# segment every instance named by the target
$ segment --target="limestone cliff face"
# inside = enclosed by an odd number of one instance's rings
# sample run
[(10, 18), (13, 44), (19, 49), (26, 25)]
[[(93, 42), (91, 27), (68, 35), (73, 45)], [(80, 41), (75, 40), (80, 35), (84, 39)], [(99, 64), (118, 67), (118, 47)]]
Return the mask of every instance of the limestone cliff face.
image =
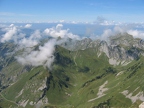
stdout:
[(100, 56), (103, 52), (109, 59), (109, 63), (113, 65), (117, 65), (122, 64), (120, 65), (125, 65), (132, 61), (133, 60), (138, 59), (140, 55), (144, 55), (144, 41), (141, 39), (137, 39), (130, 35), (126, 33), (122, 34), (119, 34), (115, 36), (112, 36), (107, 39), (109, 41), (97, 40), (92, 40), (88, 38), (85, 38), (81, 40), (74, 40), (76, 41), (69, 40), (61, 45), (63, 47), (67, 49), (75, 51), (78, 50), (84, 50), (88, 48), (92, 48), (96, 50), (97, 55)]

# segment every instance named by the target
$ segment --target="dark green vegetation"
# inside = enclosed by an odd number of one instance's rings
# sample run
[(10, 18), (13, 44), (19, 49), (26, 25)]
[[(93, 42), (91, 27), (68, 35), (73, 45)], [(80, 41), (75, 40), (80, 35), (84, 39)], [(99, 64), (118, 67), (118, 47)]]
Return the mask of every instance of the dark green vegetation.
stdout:
[[(53, 63), (52, 70), (47, 69), (42, 66), (36, 67), (27, 66), (23, 66), (16, 62), (13, 56), (5, 56), (1, 53), (0, 57), (6, 60), (0, 64), (1, 68), (0, 75), (0, 86), (1, 90), (0, 95), (0, 107), (4, 108), (9, 107), (19, 107), (34, 108), (39, 105), (43, 108), (108, 108), (112, 107), (117, 108), (127, 108), (129, 107), (134, 108), (139, 106), (144, 99), (138, 98), (137, 94), (140, 94), (143, 98), (144, 84), (144, 76), (143, 72), (144, 68), (144, 57), (140, 56), (127, 65), (120, 65), (114, 66), (109, 64), (109, 60), (107, 56), (103, 53), (98, 57), (96, 48), (88, 48), (84, 50), (70, 51), (59, 46), (56, 46), (55, 57), (55, 62)], [(5, 45), (1, 45), (0, 50), (10, 52)], [(133, 93), (127, 98), (126, 96), (131, 93)], [(127, 51), (131, 53), (132, 49)], [(127, 89), (128, 93), (124, 93)], [(7, 64), (4, 67), (3, 64)], [(42, 103), (39, 102), (42, 101)]]

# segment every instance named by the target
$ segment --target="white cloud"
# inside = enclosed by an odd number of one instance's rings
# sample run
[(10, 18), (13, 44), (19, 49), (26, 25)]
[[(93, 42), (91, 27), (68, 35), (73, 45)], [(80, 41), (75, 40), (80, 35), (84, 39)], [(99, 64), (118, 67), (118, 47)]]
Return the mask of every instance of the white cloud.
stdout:
[(30, 38), (33, 39), (38, 39), (42, 38), (41, 33), (39, 30), (35, 30), (33, 34), (31, 34)]
[(77, 24), (79, 23), (75, 21), (71, 21), (72, 24)]
[(129, 28), (130, 25), (129, 24), (125, 26), (116, 26), (112, 29), (107, 29), (103, 31), (102, 35), (98, 37), (99, 39), (104, 40), (108, 40), (108, 37), (118, 35), (116, 34), (122, 33), (120, 34), (127, 33), (131, 35), (135, 38), (139, 38), (144, 39), (144, 31), (138, 30), (134, 30)]
[(48, 42), (43, 45), (45, 46), (39, 46), (39, 49), (36, 51), (32, 51), (28, 54), (29, 53), (23, 53), (25, 54), (16, 57), (17, 60), (24, 65), (28, 65), (37, 66), (43, 65), (49, 68), (51, 68), (51, 64), (53, 63), (54, 59), (53, 52), (54, 54), (55, 48), (56, 41), (54, 38), (53, 40), (49, 40)]
[(55, 45), (58, 45), (65, 41), (68, 37), (71, 38), (78, 38), (78, 36), (68, 32), (68, 28), (67, 30), (62, 30), (63, 26), (62, 24), (58, 24), (56, 27), (50, 28), (45, 29), (44, 32), (45, 35), (50, 36), (56, 38), (60, 37), (59, 36), (63, 39), (59, 40), (55, 39), (50, 40), (42, 46), (38, 46), (40, 47), (36, 50), (33, 50), (33, 48), (34, 46), (39, 44), (39, 38), (40, 40), (43, 36), (39, 30), (37, 30), (27, 38), (23, 38), (20, 40), (19, 41), (19, 47), (20, 49), (25, 48), (25, 52), (21, 55), (17, 56), (16, 58), (21, 64), (26, 65), (38, 66), (42, 65), (49, 68), (50, 69), (52, 64), (54, 60), (54, 56), (53, 54), (55, 50)]
[(65, 20), (61, 20), (58, 22), (63, 23), (65, 22)]
[(98, 39), (104, 40), (108, 40), (108, 37), (113, 36), (119, 33), (125, 33), (127, 31), (125, 30), (121, 27), (120, 26), (116, 26), (112, 29), (108, 29), (104, 30), (102, 35), (98, 37), (100, 38)]
[(25, 28), (29, 28), (33, 25), (31, 24), (27, 24), (26, 23)]
[(139, 38), (144, 39), (144, 31), (134, 30), (129, 30), (126, 32), (136, 38)]
[(113, 31), (110, 29), (106, 29), (108, 30), (104, 30), (103, 34), (100, 36), (100, 39), (103, 40), (107, 40), (108, 37), (112, 35), (113, 35)]
[(124, 27), (116, 26), (114, 28), (114, 32), (117, 33), (123, 33), (127, 30), (124, 30)]
[(75, 35), (71, 33), (70, 33), (68, 29), (64, 30), (63, 29), (62, 30), (63, 26), (62, 24), (58, 24), (55, 28), (48, 28), (44, 30), (44, 34), (48, 36), (50, 36), (56, 38), (60, 37), (63, 38), (74, 38), (78, 39), (80, 37), (76, 35)]
[(61, 23), (61, 25), (59, 24), (55, 27), (57, 28), (48, 28), (44, 30), (44, 33), (49, 36), (56, 38), (60, 37), (63, 38), (64, 38), (66, 33), (67, 33), (67, 30), (61, 30), (62, 26), (63, 27)]
[(19, 40), (17, 43), (19, 45), (19, 49), (28, 48), (33, 47), (37, 45), (38, 45), (39, 41), (39, 39), (43, 38), (42, 37), (41, 34), (39, 30), (35, 30), (33, 34), (32, 34), (28, 37), (26, 38), (24, 37), (20, 39)]
[(9, 28), (10, 27), (14, 27), (14, 24), (10, 24)]
[(20, 41), (18, 40), (23, 38), (27, 35), (23, 33), (21, 33), (21, 31), (20, 27), (13, 25), (15, 24), (11, 24), (8, 26), (4, 26), (2, 29), (2, 31), (5, 33), (1, 35), (3, 36), (1, 37), (0, 42), (4, 43), (5, 42), (12, 40), (17, 44), (18, 41)]
[(8, 28), (2, 30), (6, 31), (6, 32), (3, 36), (2, 34), (1, 42), (5, 42), (10, 40), (17, 34), (18, 30), (12, 23)]
[(19, 47), (20, 49), (25, 48), (33, 47), (37, 45), (38, 43), (38, 41), (30, 39), (31, 38), (23, 38), (23, 39), (18, 42), (18, 43), (20, 46)]

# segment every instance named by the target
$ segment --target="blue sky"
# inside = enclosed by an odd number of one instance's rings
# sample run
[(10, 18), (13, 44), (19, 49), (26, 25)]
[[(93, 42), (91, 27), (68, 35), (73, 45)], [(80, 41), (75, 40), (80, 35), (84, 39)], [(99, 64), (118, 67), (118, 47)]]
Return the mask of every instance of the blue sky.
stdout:
[(91, 22), (95, 22), (98, 16), (105, 18), (107, 20), (113, 20), (119, 22), (144, 22), (144, 0), (0, 0), (0, 21), (27, 21), (34, 21), (32, 22), (38, 21), (42, 22), (53, 21), (58, 21), (62, 20), (69, 21)]

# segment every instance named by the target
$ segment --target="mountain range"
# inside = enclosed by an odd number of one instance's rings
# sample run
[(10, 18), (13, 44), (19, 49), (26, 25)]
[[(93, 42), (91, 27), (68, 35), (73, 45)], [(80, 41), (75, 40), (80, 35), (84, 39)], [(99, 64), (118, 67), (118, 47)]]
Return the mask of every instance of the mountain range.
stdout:
[[(129, 108), (142, 108), (142, 102), (144, 102), (144, 76), (143, 72), (144, 68), (144, 41), (139, 38), (133, 38), (133, 36), (126, 33), (118, 34), (114, 36), (111, 36), (105, 40), (101, 40), (99, 39), (93, 40), (89, 38), (84, 38), (80, 40), (76, 40), (69, 38), (65, 41), (55, 46), (54, 59), (51, 68), (46, 67), (41, 65), (41, 66), (24, 65), (19, 63), (16, 58), (18, 56), (24, 53), (25, 49), (18, 50), (14, 51), (17, 45), (12, 42), (0, 43), (0, 107), (3, 108), (63, 108)], [(37, 50), (38, 46), (34, 46), (32, 50)], [(41, 41), (42, 46), (46, 41)]]

